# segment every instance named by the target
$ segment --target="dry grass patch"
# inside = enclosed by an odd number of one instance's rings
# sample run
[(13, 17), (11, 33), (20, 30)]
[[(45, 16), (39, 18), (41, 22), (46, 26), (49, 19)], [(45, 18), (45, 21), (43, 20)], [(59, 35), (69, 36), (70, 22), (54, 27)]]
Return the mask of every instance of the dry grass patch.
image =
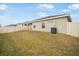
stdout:
[(12, 33), (0, 34), (0, 46), (2, 49), (0, 51), (0, 55), (24, 55), (22, 56), (27, 55), (79, 55), (79, 38), (73, 37), (68, 35), (62, 34), (52, 34), (44, 32), (31, 32), (23, 31), (21, 32), (16, 32)]

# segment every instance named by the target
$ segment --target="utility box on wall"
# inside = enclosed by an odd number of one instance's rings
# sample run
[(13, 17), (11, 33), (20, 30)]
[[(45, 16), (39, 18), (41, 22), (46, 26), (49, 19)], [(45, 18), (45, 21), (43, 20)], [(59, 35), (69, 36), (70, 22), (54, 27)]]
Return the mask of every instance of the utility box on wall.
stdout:
[(57, 28), (53, 28), (52, 26), (51, 31), (52, 34), (56, 34), (57, 32)]

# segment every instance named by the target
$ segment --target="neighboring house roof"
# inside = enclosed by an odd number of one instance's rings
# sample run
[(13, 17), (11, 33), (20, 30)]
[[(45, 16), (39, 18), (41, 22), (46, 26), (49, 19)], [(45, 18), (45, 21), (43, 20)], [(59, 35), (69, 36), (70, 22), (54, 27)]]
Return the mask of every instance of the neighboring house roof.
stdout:
[(10, 26), (16, 26), (16, 24), (9, 24), (11, 25), (7, 25)]
[(28, 24), (32, 22), (30, 21), (25, 21), (27, 22), (23, 22), (23, 24)]
[(18, 23), (15, 25), (21, 25), (23, 23)]

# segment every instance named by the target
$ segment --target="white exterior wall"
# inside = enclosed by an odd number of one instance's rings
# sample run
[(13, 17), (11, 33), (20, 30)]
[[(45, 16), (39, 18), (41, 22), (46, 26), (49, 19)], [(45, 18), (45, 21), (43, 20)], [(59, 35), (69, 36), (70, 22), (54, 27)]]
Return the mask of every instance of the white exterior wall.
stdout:
[[(58, 32), (59, 33), (63, 33), (67, 32), (67, 26), (66, 22), (68, 22), (67, 18), (65, 16), (64, 18), (60, 18), (51, 20), (44, 21), (32, 23), (32, 30), (35, 31), (40, 31), (51, 32), (51, 28), (54, 27), (56, 27)], [(42, 23), (45, 23), (45, 28), (42, 28)], [(62, 27), (62, 22), (63, 24), (63, 30)], [(35, 24), (36, 28), (33, 27)]]
[(67, 31), (67, 25), (68, 19), (65, 17), (63, 18), (56, 19), (56, 25), (58, 34), (59, 33), (66, 33)]
[[(42, 29), (42, 23), (45, 23), (45, 27), (47, 22), (48, 21), (42, 21), (44, 22), (40, 22), (32, 23), (32, 31), (46, 31), (46, 29)], [(34, 27), (35, 24), (35, 29)]]
[[(54, 27), (55, 23), (55, 20), (50, 20), (48, 21), (44, 21), (40, 22), (32, 23), (32, 31), (39, 31), (50, 32), (51, 27)], [(45, 23), (45, 28), (42, 28), (42, 23)], [(34, 28), (34, 24), (36, 27), (37, 28)]]

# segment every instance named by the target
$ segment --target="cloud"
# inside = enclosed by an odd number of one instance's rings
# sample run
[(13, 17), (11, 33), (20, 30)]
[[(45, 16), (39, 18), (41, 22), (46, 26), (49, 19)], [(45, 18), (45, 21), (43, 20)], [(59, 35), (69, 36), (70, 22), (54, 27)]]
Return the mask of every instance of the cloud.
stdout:
[(66, 14), (70, 14), (71, 12), (71, 10), (69, 9), (63, 9), (60, 11), (61, 10), (56, 11), (61, 14), (63, 13)]
[(70, 9), (75, 9), (73, 10), (78, 9), (79, 11), (79, 4), (73, 4), (68, 7)]
[(36, 8), (43, 9), (53, 9), (55, 7), (51, 4), (41, 4)]
[(79, 14), (71, 14), (71, 17), (79, 17)]
[(7, 17), (11, 17), (13, 15), (9, 14), (3, 14), (5, 15), (0, 15), (0, 20), (6, 19)]
[(4, 16), (0, 15), (0, 19), (4, 18)]
[(0, 10), (5, 10), (8, 6), (4, 4), (1, 4), (0, 6)]
[(69, 9), (66, 9), (62, 10), (62, 12), (70, 12), (70, 10)]
[(41, 12), (37, 14), (39, 17), (43, 17), (50, 16), (48, 14)]

